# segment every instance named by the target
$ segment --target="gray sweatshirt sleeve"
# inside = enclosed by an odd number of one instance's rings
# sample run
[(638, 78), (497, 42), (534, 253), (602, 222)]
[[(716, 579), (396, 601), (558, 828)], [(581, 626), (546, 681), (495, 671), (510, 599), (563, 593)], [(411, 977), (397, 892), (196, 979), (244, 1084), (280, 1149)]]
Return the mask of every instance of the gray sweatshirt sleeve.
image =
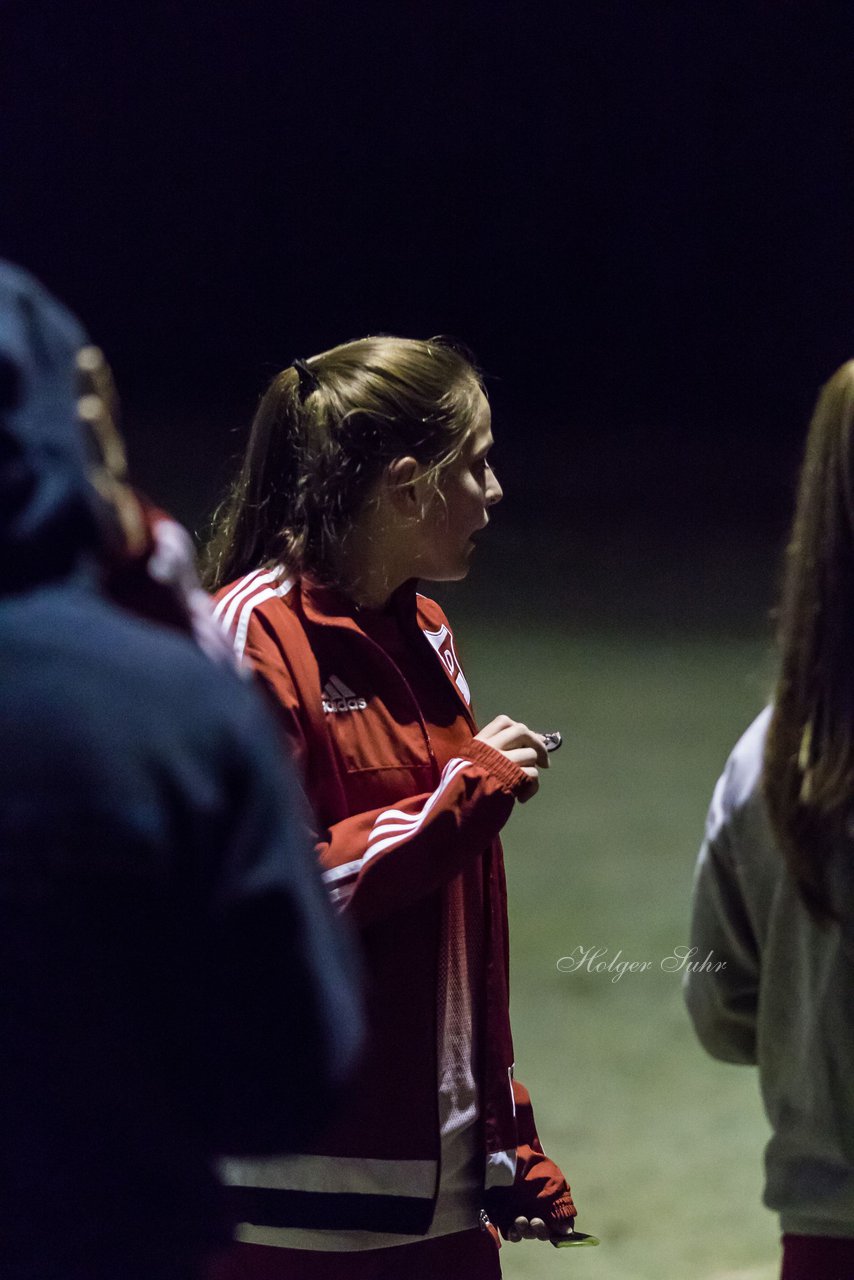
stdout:
[(696, 1032), (704, 1048), (715, 1058), (732, 1063), (755, 1064), (759, 971), (759, 950), (737, 874), (737, 814), (734, 798), (739, 789), (735, 784), (736, 761), (733, 755), (715, 789), (706, 824), (706, 833), (699, 855), (694, 879), (690, 944), (694, 947), (695, 971), (685, 971), (684, 996)]

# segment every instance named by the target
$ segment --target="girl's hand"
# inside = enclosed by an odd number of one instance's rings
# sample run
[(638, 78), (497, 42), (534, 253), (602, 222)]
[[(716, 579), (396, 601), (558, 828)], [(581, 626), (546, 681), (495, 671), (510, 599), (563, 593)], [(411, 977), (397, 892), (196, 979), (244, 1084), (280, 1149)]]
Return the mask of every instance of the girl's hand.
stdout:
[(508, 1241), (517, 1242), (523, 1239), (529, 1239), (548, 1240), (553, 1236), (570, 1234), (574, 1227), (574, 1219), (564, 1222), (550, 1229), (541, 1218), (535, 1218), (529, 1219), (523, 1216), (517, 1216), (508, 1231), (502, 1233)]
[(525, 725), (505, 715), (499, 715), (478, 732), (476, 737), (504, 755), (519, 766), (528, 777), (529, 783), (518, 797), (520, 804), (534, 796), (539, 786), (539, 768), (549, 768), (549, 758), (542, 735), (535, 733)]

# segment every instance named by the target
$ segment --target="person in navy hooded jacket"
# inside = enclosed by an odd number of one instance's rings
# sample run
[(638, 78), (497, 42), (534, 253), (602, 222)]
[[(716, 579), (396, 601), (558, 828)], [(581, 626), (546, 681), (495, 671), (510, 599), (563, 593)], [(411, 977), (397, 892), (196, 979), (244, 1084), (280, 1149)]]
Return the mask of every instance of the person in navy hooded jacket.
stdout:
[(76, 413), (76, 356), (87, 340), (77, 322), (24, 272), (0, 263), (0, 1078), (0, 1278), (17, 1280), (189, 1280), (229, 1236), (212, 1164), (217, 1154), (285, 1152), (321, 1122), (358, 1050), (361, 1022), (351, 946), (332, 916), (303, 836), (301, 801), (289, 788), (264, 710), (238, 675), (207, 660), (189, 635), (141, 619), (106, 598), (101, 585), (105, 534), (112, 517), (90, 482), (92, 468)]

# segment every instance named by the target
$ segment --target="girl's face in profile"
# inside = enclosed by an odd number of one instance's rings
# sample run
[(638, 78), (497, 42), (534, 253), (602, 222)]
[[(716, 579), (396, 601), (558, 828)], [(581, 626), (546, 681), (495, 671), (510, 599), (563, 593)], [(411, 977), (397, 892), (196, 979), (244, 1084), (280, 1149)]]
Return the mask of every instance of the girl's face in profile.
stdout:
[(428, 499), (427, 508), (419, 527), (419, 576), (434, 581), (460, 580), (467, 575), (475, 537), (488, 524), (490, 507), (502, 498), (502, 489), (489, 464), (488, 455), (493, 443), (490, 406), (481, 391), (479, 408), (460, 454), (439, 476), (438, 489)]

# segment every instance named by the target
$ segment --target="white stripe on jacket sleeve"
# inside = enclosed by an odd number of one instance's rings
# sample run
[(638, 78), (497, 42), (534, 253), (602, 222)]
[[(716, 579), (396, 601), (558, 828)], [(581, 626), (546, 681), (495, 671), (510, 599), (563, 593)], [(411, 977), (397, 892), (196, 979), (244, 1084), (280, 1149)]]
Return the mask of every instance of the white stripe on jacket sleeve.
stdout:
[(362, 857), (322, 871), (322, 878), (329, 888), (331, 901), (341, 910), (354, 892), (358, 875), (376, 855), (409, 839), (417, 833), (455, 777), (472, 762), (466, 759), (454, 757), (444, 768), (438, 787), (427, 799), (421, 809), (411, 814), (398, 809), (384, 810), (375, 820), (368, 837), (366, 850)]
[(247, 598), (259, 590), (266, 584), (273, 584), (282, 574), (280, 567), (266, 572), (249, 575), (243, 585), (231, 598), (226, 609), (220, 615), (219, 620), (226, 630), (233, 626), (236, 615), (242, 604)]
[(291, 580), (287, 580), (278, 587), (267, 587), (252, 595), (243, 603), (234, 636), (234, 646), (236, 654), (239, 659), (243, 658), (252, 613), (257, 606), (274, 597), (282, 597), (288, 594), (293, 584)]
[(258, 569), (240, 578), (231, 588), (214, 606), (214, 614), (218, 621), (232, 599), (252, 583), (260, 574), (262, 570)]
[[(470, 760), (455, 757), (445, 766), (439, 786), (428, 799), (420, 813), (414, 816), (415, 822), (386, 821), (395, 811), (386, 811), (377, 818), (368, 840), (368, 848), (365, 855), (365, 861), (411, 837), (420, 828), (440, 799), (443, 793), (458, 774), (471, 764)], [(378, 838), (388, 832), (396, 833), (383, 839)]]

